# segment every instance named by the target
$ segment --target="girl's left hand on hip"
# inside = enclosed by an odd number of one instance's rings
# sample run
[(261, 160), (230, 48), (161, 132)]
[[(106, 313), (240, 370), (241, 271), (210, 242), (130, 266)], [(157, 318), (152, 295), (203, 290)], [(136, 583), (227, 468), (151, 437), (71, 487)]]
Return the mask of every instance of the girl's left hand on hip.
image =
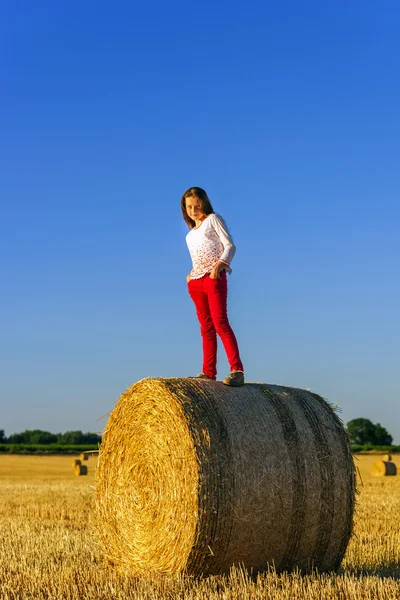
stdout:
[(210, 278), (213, 279), (219, 279), (220, 277), (221, 272), (224, 270), (225, 266), (223, 263), (218, 262), (213, 268), (210, 273)]

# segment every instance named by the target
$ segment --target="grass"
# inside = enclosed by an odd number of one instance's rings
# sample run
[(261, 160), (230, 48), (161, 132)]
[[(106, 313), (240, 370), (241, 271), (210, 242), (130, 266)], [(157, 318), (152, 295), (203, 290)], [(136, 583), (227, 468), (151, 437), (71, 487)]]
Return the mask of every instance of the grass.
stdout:
[[(376, 456), (359, 456), (356, 460), (363, 483), (359, 495), (354, 535), (351, 541), (341, 569), (337, 574), (302, 576), (298, 573), (278, 575), (271, 570), (255, 579), (240, 569), (233, 569), (229, 577), (213, 577), (202, 579), (158, 577), (151, 580), (139, 580), (119, 575), (103, 563), (101, 552), (93, 535), (92, 514), (92, 496), (96, 458), (92, 456), (87, 463), (89, 471), (87, 477), (76, 477), (71, 466), (71, 456), (17, 456), (1, 455), (0, 460), (0, 528), (2, 540), (0, 547), (0, 598), (10, 600), (41, 599), (45, 600), (140, 599), (186, 599), (191, 600), (260, 598), (282, 600), (331, 600), (350, 598), (364, 600), (395, 600), (400, 598), (400, 533), (398, 525), (400, 510), (400, 477), (371, 478), (370, 471), (373, 462), (380, 459)], [(395, 461), (400, 468), (400, 456), (394, 456)]]

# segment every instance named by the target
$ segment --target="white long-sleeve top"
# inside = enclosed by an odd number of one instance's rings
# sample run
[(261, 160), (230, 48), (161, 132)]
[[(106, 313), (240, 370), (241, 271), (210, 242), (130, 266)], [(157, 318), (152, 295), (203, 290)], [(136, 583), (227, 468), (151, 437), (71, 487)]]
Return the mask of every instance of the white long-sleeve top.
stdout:
[(235, 246), (224, 221), (220, 215), (213, 213), (206, 217), (198, 228), (194, 228), (190, 230), (186, 237), (187, 245), (192, 259), (193, 267), (189, 277), (192, 279), (198, 279), (209, 273), (218, 261), (224, 262), (227, 265), (226, 270), (231, 274), (230, 263), (236, 251)]

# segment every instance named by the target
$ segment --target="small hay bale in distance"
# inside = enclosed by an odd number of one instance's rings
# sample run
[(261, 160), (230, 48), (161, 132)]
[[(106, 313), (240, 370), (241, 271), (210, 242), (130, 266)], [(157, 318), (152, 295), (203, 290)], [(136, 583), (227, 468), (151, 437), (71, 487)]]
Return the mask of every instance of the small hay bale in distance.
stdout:
[(124, 393), (111, 413), (103, 436), (96, 475), (95, 510), (97, 524), (106, 562), (127, 573), (142, 577), (154, 572), (200, 575), (227, 573), (234, 564), (240, 564), (256, 573), (273, 564), (278, 571), (316, 568), (324, 572), (336, 569), (342, 561), (352, 530), (355, 490), (355, 468), (346, 431), (331, 406), (319, 396), (308, 391), (281, 386), (253, 383), (236, 388), (203, 379), (149, 378), (137, 382)]
[(396, 466), (393, 462), (385, 461), (376, 461), (372, 466), (371, 474), (376, 477), (391, 476), (397, 476), (397, 470)]
[(80, 460), (83, 461), (87, 461), (89, 458), (89, 453), (81, 453), (80, 456)]
[(392, 461), (392, 456), (391, 454), (387, 454), (383, 456), (383, 461), (390, 462)]
[(79, 459), (73, 459), (72, 462), (72, 467), (75, 468), (75, 466), (80, 465), (81, 465), (81, 460)]
[(86, 465), (85, 465), (80, 464), (75, 466), (75, 475), (80, 476), (87, 475), (88, 471), (88, 469)]

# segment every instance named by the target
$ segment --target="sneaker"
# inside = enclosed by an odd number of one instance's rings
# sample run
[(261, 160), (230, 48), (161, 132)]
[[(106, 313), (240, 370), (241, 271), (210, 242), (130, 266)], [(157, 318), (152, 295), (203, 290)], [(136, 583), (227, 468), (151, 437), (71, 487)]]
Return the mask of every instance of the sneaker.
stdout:
[(214, 380), (214, 379), (208, 376), (202, 372), (195, 376), (191, 376), (188, 378), (197, 378), (201, 379)]
[(238, 371), (232, 371), (223, 381), (224, 384), (232, 386), (240, 386), (244, 384), (244, 374), (242, 371), (236, 370)]

